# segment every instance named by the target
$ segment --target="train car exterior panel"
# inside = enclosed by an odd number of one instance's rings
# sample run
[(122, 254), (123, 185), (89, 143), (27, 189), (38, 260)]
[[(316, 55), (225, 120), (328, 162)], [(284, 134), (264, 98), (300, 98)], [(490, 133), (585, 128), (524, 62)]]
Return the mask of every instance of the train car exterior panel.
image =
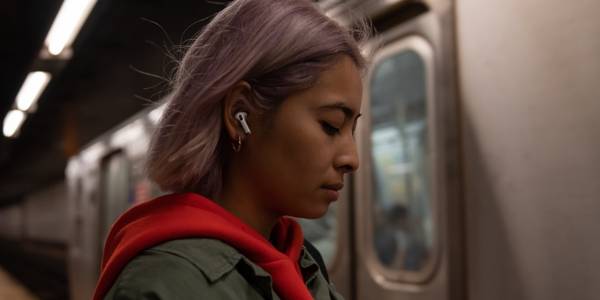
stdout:
[(457, 19), (464, 142), (465, 197), (467, 202), (468, 264), (469, 299), (499, 300), (504, 299), (597, 299), (600, 292), (599, 284), (600, 244), (598, 240), (598, 226), (600, 183), (600, 117), (600, 59), (600, 21), (597, 16), (600, 6), (599, 1), (486, 1), (466, 0), (457, 2)]

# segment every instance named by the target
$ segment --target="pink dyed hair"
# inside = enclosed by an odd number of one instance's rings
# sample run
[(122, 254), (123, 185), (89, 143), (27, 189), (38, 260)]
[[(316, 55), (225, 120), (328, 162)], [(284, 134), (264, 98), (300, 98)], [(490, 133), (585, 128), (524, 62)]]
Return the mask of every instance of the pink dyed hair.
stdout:
[(146, 166), (149, 177), (164, 190), (177, 192), (192, 191), (211, 197), (219, 193), (222, 187), (224, 165), (230, 152), (227, 148), (230, 142), (224, 133), (222, 115), (223, 98), (232, 86), (243, 79), (252, 86), (253, 100), (249, 105), (267, 116), (276, 109), (279, 104), (290, 95), (312, 86), (322, 71), (333, 64), (340, 55), (348, 55), (362, 71), (366, 63), (357, 45), (366, 39), (369, 32), (365, 22), (353, 30), (345, 29), (323, 14), (310, 0), (236, 0), (216, 15), (189, 47), (180, 64), (173, 82), (173, 90), (163, 116), (152, 138)]

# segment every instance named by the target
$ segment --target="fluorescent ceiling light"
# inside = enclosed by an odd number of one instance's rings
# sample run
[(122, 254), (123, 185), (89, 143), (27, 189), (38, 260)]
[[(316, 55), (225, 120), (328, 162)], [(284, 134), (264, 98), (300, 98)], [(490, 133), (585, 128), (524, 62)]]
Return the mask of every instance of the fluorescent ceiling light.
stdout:
[(38, 99), (41, 94), (47, 85), (51, 78), (51, 75), (46, 72), (36, 71), (28, 74), (20, 90), (17, 95), (16, 100), (16, 104), (18, 109), (24, 111), (28, 111), (34, 104)]
[(3, 127), (3, 132), (6, 137), (13, 137), (15, 134), (19, 129), (25, 120), (25, 113), (21, 111), (17, 110), (11, 110), (6, 116), (4, 120)]
[(67, 47), (71, 45), (95, 4), (97, 0), (65, 0), (62, 5), (46, 38), (45, 43), (49, 52), (53, 55), (58, 55)]

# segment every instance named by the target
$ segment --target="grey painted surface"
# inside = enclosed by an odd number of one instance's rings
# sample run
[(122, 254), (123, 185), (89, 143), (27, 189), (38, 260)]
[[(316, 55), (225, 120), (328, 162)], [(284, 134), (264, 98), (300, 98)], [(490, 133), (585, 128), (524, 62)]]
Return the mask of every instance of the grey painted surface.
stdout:
[(600, 7), (599, 1), (513, 0), (497, 1), (457, 0), (457, 21), (462, 116), (464, 173), (467, 219), (469, 299), (499, 300), (504, 299), (596, 299), (600, 293), (600, 200), (600, 21), (597, 17)]

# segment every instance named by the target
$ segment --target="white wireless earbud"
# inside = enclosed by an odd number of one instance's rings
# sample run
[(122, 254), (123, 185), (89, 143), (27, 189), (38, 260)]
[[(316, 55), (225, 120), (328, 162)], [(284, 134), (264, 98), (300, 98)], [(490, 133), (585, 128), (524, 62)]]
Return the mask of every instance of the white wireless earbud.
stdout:
[(251, 131), (248, 125), (246, 120), (247, 114), (246, 112), (239, 112), (235, 114), (235, 118), (239, 121), (243, 129), (246, 134), (251, 134)]

